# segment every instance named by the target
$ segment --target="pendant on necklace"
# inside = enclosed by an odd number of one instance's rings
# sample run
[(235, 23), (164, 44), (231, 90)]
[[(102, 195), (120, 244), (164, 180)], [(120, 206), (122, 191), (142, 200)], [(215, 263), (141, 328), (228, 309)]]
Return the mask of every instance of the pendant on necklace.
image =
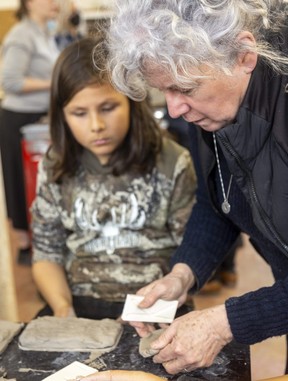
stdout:
[(221, 205), (222, 210), (225, 214), (229, 214), (231, 207), (227, 199), (225, 199)]

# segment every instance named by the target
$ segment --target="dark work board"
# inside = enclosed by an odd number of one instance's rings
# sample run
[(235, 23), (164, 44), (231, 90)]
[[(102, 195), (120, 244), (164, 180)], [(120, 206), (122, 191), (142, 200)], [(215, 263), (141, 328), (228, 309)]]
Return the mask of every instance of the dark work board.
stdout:
[(4, 352), (0, 357), (0, 377), (4, 375), (8, 379), (16, 378), (17, 381), (39, 381), (77, 360), (100, 370), (113, 369), (125, 369), (140, 370), (153, 373), (159, 376), (165, 377), (172, 381), (195, 381), (199, 380), (214, 381), (219, 381), (223, 380), (230, 381), (251, 381), (250, 362), (250, 351), (249, 347), (232, 342), (225, 347), (217, 357), (213, 365), (208, 368), (194, 371), (190, 373), (181, 373), (177, 375), (169, 375), (162, 366), (158, 364), (154, 364), (151, 358), (144, 358), (138, 353), (139, 342), (139, 338), (134, 329), (128, 325), (125, 324), (123, 333), (117, 348), (112, 352), (104, 354), (99, 358), (89, 363), (90, 353), (78, 352), (58, 352), (36, 351), (24, 351), (19, 349), (18, 344), (18, 336), (15, 337)]

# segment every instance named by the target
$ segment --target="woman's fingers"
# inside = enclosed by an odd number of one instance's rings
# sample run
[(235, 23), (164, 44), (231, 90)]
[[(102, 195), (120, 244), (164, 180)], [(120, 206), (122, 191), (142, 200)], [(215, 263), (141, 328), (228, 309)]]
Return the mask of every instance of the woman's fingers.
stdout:
[(211, 365), (217, 355), (226, 344), (232, 340), (232, 335), (227, 317), (225, 306), (222, 305), (204, 310), (191, 312), (175, 320), (159, 339), (150, 346), (154, 349), (160, 349), (159, 353), (152, 358), (154, 362), (162, 364), (168, 373), (173, 374), (179, 373), (185, 369), (191, 370), (193, 369), (207, 367)]

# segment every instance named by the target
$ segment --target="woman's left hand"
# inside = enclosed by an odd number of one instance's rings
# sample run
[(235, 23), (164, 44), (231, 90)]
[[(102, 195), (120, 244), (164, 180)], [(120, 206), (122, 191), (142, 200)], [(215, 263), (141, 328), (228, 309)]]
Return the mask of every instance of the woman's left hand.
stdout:
[(160, 352), (152, 358), (155, 363), (162, 363), (168, 373), (175, 374), (184, 371), (191, 371), (198, 368), (207, 367), (211, 365), (217, 355), (225, 345), (233, 339), (232, 335), (227, 317), (225, 305), (219, 306), (199, 311), (193, 311), (175, 320), (156, 341), (152, 343), (151, 348), (160, 350)]

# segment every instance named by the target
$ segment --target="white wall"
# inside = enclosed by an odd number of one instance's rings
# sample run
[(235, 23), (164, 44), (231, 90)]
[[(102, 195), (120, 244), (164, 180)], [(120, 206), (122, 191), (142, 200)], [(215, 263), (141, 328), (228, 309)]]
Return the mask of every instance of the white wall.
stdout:
[(91, 9), (99, 7), (105, 7), (113, 5), (114, 1), (115, 0), (74, 0), (77, 5), (80, 9)]
[(9, 9), (16, 8), (18, 5), (18, 0), (0, 0), (0, 9)]
[[(96, 7), (101, 6), (108, 6), (113, 4), (114, 0), (75, 0), (75, 1), (81, 10), (82, 7), (84, 9)], [(0, 9), (7, 9), (16, 8), (19, 4), (18, 0), (0, 0)], [(288, 0), (283, 1), (288, 2)]]

